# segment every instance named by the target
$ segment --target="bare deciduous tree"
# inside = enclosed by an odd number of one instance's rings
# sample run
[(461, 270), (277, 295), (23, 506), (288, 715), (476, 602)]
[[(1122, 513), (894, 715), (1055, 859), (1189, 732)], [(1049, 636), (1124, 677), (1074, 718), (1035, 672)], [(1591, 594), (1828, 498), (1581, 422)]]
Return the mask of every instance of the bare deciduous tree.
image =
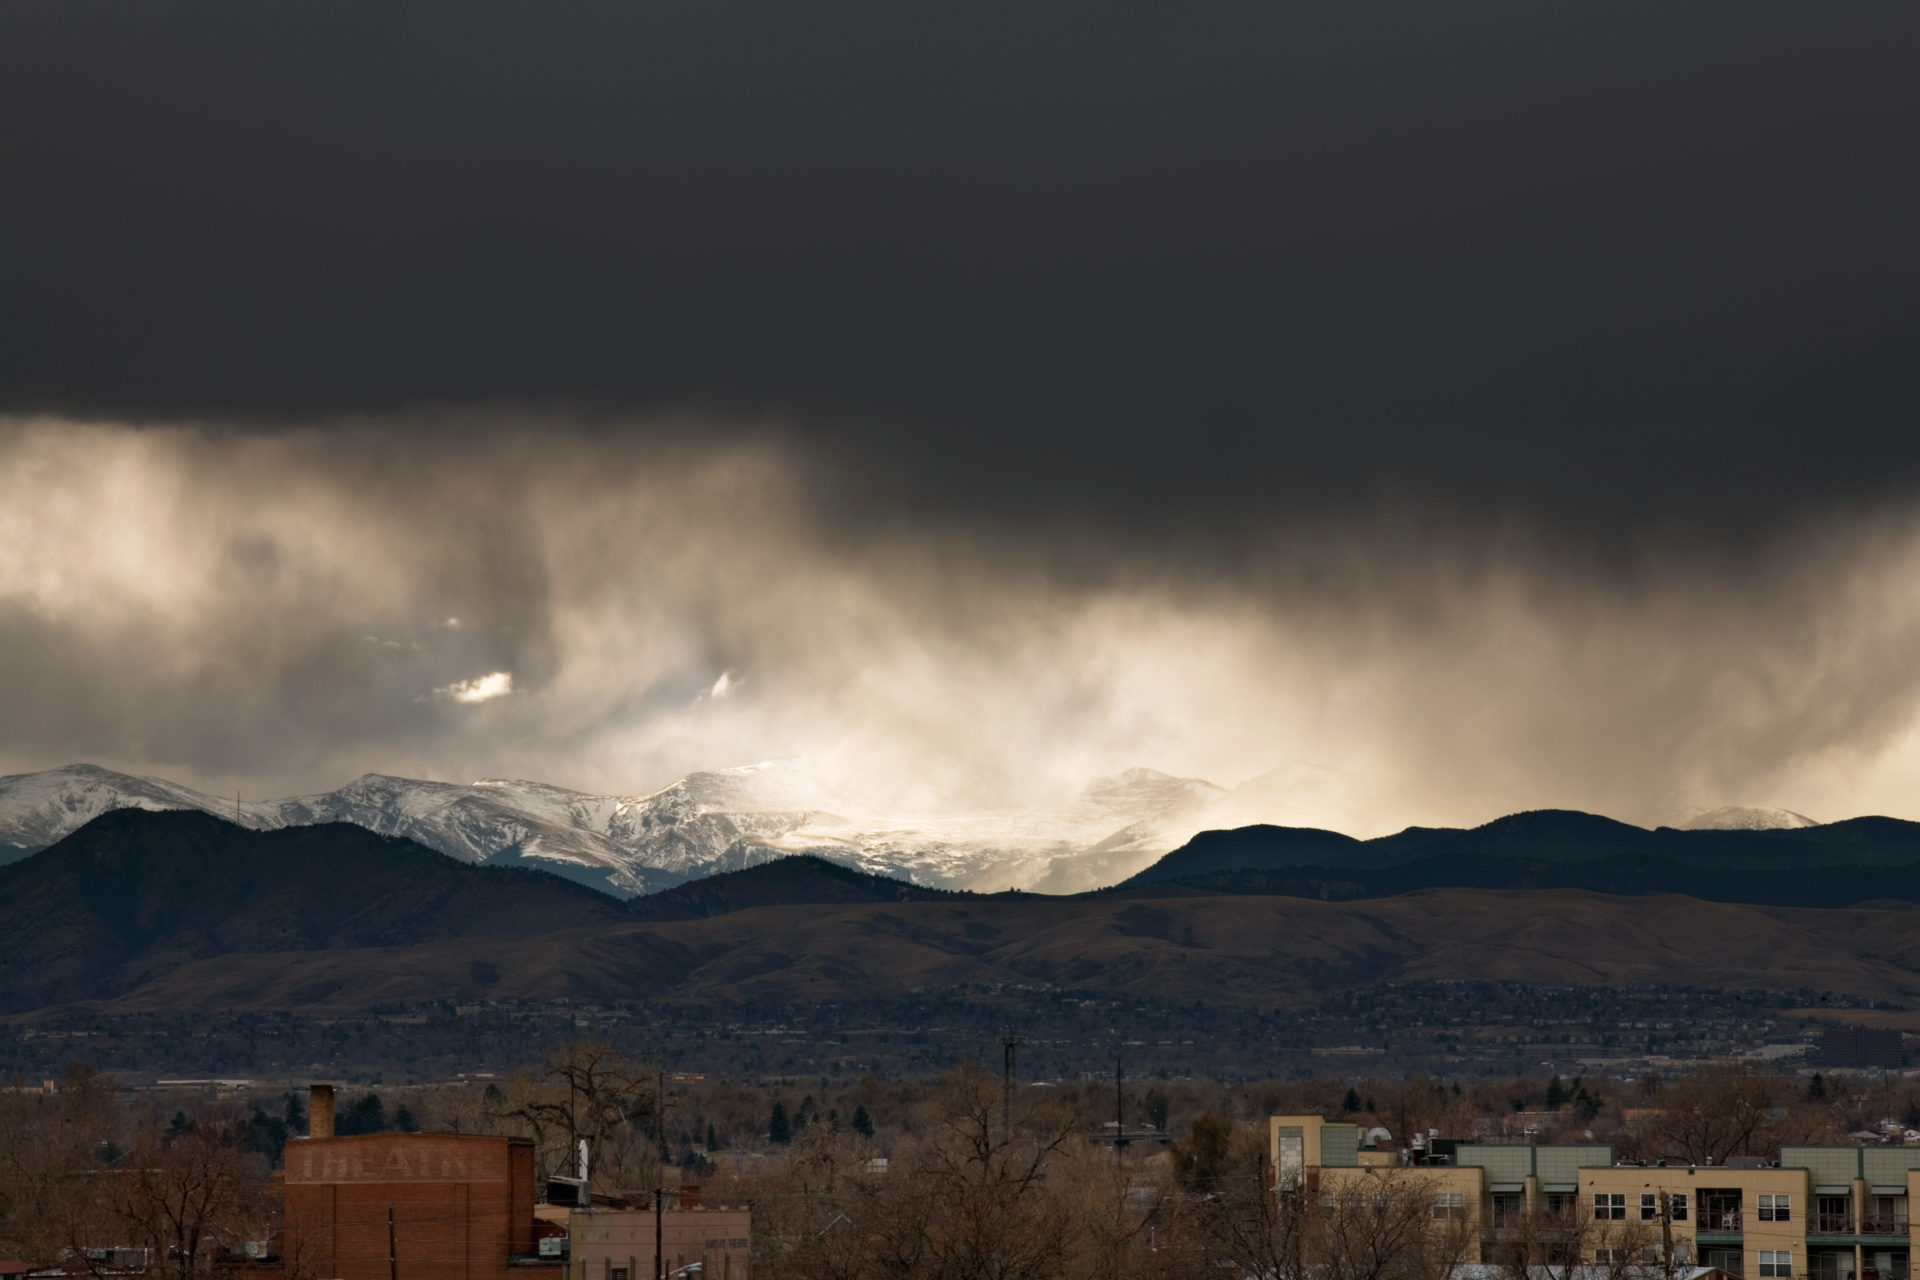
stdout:
[(111, 1145), (119, 1130), (118, 1108), (112, 1087), (88, 1069), (75, 1066), (62, 1075), (54, 1092), (42, 1092), (16, 1077), (10, 1089), (0, 1095), (0, 1252), (40, 1265), (52, 1265), (67, 1242), (64, 1226), (73, 1213), (73, 1200), (84, 1195), (93, 1175), (117, 1154)]
[(1781, 1084), (1741, 1063), (1727, 1062), (1708, 1065), (1666, 1086), (1645, 1126), (1644, 1140), (1655, 1154), (1696, 1164), (1723, 1163), (1729, 1156), (1759, 1154), (1776, 1145), (1774, 1121), (1781, 1098)]
[(65, 1224), (73, 1257), (99, 1280), (125, 1272), (125, 1258), (100, 1251), (132, 1248), (146, 1251), (146, 1270), (177, 1280), (199, 1280), (225, 1265), (235, 1247), (270, 1236), (273, 1213), (265, 1163), (256, 1155), (223, 1143), (211, 1124), (175, 1135), (143, 1137), (116, 1167), (90, 1180), (88, 1194), (76, 1200)]
[(483, 1105), (480, 1126), (488, 1131), (517, 1133), (534, 1140), (543, 1170), (552, 1175), (572, 1176), (577, 1166), (577, 1143), (584, 1138), (589, 1143), (592, 1180), (600, 1190), (651, 1188), (657, 1186), (661, 1149), (658, 1135), (661, 1085), (657, 1067), (635, 1062), (602, 1040), (582, 1039), (564, 1046), (535, 1072), (521, 1073), (510, 1082), (507, 1091)]

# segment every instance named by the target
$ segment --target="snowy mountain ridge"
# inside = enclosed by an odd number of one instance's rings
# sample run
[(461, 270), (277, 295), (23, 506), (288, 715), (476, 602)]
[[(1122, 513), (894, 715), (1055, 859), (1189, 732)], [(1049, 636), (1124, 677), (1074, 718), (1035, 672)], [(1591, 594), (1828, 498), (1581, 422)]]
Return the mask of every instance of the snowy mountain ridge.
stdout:
[(408, 838), (465, 862), (534, 865), (625, 894), (655, 891), (688, 880), (801, 852), (934, 887), (991, 890), (1045, 886), (1054, 892), (1093, 888), (1146, 865), (1202, 828), (1197, 816), (1229, 793), (1209, 783), (1138, 769), (1098, 782), (1065, 806), (909, 820), (848, 811), (847, 801), (793, 761), (774, 761), (692, 774), (649, 796), (596, 795), (526, 780), (484, 779), (468, 785), (368, 774), (325, 794), (244, 803), (215, 797), (163, 779), (128, 776), (88, 764), (0, 778), (0, 843), (18, 852), (45, 847), (110, 808), (197, 809), (259, 830), (336, 821)]
[[(85, 764), (0, 778), (0, 863), (50, 844), (111, 808), (197, 809), (259, 830), (339, 821), (410, 839), (464, 862), (534, 866), (620, 894), (644, 893), (793, 854), (813, 854), (850, 867), (938, 888), (1073, 893), (1119, 883), (1206, 829), (1230, 829), (1264, 823), (1351, 831), (1351, 816), (1366, 808), (1354, 778), (1318, 766), (1290, 765), (1228, 790), (1202, 780), (1137, 768), (1096, 782), (1060, 804), (1025, 809), (909, 816), (872, 812), (820, 779), (801, 761), (779, 760), (691, 774), (650, 795), (599, 795), (533, 781), (486, 778), (466, 785), (367, 773), (330, 793), (248, 802), (212, 796), (161, 778), (136, 777)], [(1811, 826), (1814, 820), (1784, 809), (1731, 808), (1682, 814), (1673, 826), (1754, 830)]]

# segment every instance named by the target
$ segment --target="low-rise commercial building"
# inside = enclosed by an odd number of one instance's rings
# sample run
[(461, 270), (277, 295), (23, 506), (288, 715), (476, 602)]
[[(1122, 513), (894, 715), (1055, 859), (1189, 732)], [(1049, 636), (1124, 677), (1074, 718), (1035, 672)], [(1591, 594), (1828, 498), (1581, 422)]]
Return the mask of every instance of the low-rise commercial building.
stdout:
[[(653, 1280), (658, 1275), (706, 1280), (748, 1280), (751, 1214), (747, 1209), (668, 1206), (657, 1218), (650, 1209), (577, 1209), (570, 1215), (571, 1280)], [(656, 1272), (656, 1226), (660, 1235), (662, 1266)]]

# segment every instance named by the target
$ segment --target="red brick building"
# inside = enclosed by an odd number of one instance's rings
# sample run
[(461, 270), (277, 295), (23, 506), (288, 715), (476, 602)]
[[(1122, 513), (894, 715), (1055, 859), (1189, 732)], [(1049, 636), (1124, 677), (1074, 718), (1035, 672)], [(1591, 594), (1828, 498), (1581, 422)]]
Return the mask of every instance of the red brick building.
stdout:
[(333, 1280), (498, 1280), (564, 1280), (562, 1261), (537, 1257), (535, 1214), (535, 1151), (529, 1143), (487, 1136), (393, 1133), (335, 1138), (331, 1088), (313, 1089), (310, 1138), (289, 1143), (285, 1158), (285, 1259), (303, 1274)]

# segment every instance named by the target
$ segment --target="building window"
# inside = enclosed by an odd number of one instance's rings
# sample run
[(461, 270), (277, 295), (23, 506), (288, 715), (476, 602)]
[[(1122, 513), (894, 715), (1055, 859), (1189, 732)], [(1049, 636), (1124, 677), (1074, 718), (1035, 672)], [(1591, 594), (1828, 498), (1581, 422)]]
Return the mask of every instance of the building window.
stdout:
[(1435, 1220), (1461, 1221), (1466, 1217), (1464, 1192), (1441, 1192), (1433, 1194), (1432, 1215)]
[(1594, 1252), (1594, 1263), (1604, 1265), (1617, 1265), (1627, 1262), (1627, 1250), (1612, 1248), (1596, 1248)]
[(1780, 1194), (1760, 1194), (1757, 1198), (1758, 1217), (1760, 1221), (1775, 1222), (1786, 1222), (1791, 1220), (1790, 1203), (1791, 1195), (1782, 1193)]
[(1626, 1217), (1626, 1193), (1595, 1193), (1593, 1197), (1593, 1218), (1598, 1221), (1624, 1221)]
[(1759, 1275), (1763, 1278), (1777, 1277), (1787, 1278), (1792, 1276), (1792, 1256), (1789, 1250), (1760, 1250), (1759, 1255)]
[(1735, 1249), (1711, 1249), (1706, 1251), (1702, 1260), (1706, 1267), (1719, 1269), (1735, 1277), (1744, 1276), (1742, 1251)]
[(1304, 1165), (1304, 1134), (1299, 1126), (1288, 1126), (1278, 1130), (1277, 1181), (1279, 1186), (1288, 1188), (1297, 1186), (1303, 1181)]
[(1675, 1193), (1670, 1196), (1670, 1217), (1673, 1222), (1683, 1222), (1688, 1220), (1688, 1197), (1686, 1193)]
[(610, 1267), (608, 1272), (609, 1280), (629, 1280), (629, 1269), (625, 1267)]
[(1659, 1221), (1659, 1198), (1657, 1193), (1642, 1193), (1640, 1197), (1640, 1217), (1642, 1221)]

